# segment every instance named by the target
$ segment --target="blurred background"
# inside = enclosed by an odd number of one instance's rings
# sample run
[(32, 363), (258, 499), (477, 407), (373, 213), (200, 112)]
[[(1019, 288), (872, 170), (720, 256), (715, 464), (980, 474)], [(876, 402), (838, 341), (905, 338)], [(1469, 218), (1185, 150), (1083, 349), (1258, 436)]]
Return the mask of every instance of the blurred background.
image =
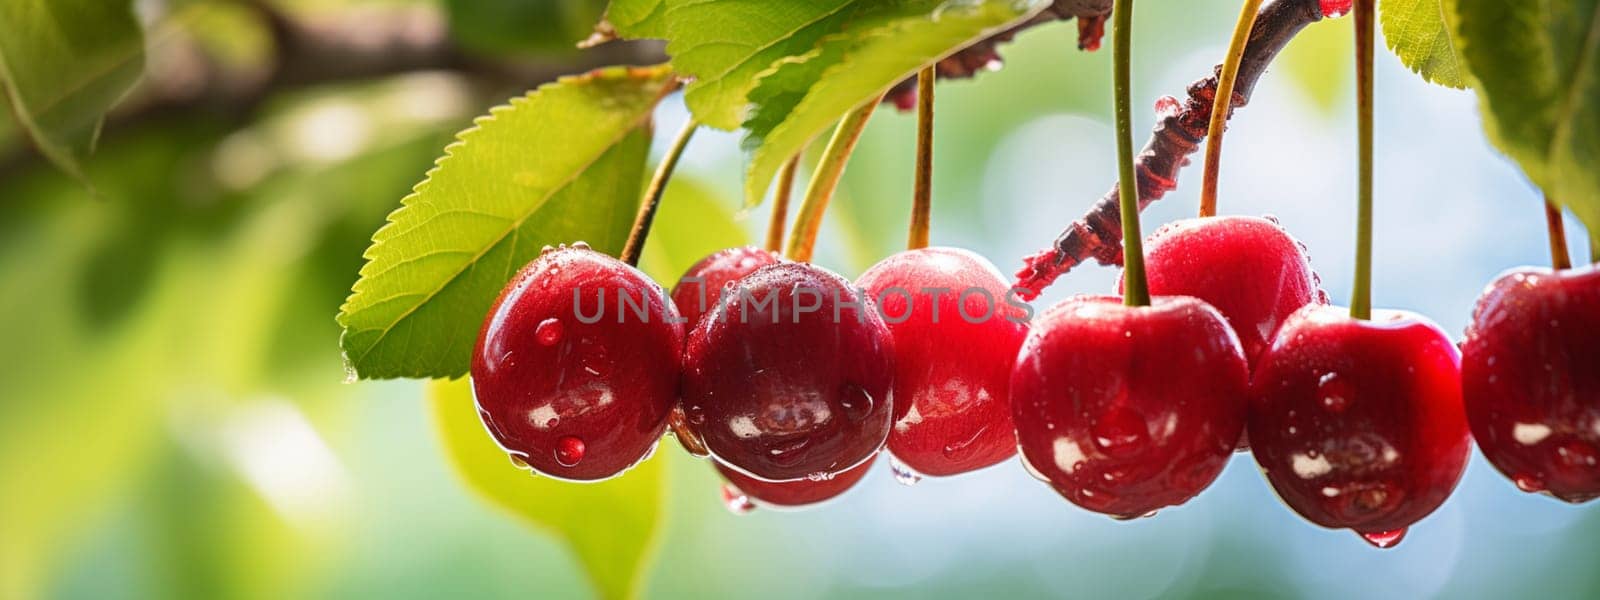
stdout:
[[(1600, 592), (1600, 510), (1521, 493), (1476, 456), (1454, 496), (1394, 550), (1378, 551), (1348, 532), (1323, 530), (1299, 519), (1276, 499), (1248, 455), (1238, 455), (1217, 483), (1190, 504), (1126, 524), (1080, 511), (1028, 476), (1015, 461), (953, 479), (898, 485), (883, 460), (857, 488), (819, 509), (731, 514), (712, 469), (666, 441), (649, 463), (599, 487), (534, 480), (488, 451), (457, 385), (407, 381), (344, 383), (334, 315), (356, 277), (368, 239), (454, 135), (490, 107), (556, 76), (607, 64), (660, 62), (660, 48), (643, 43), (574, 51), (603, 4), (546, 0), (139, 0), (147, 53), (144, 79), (109, 118), (97, 151), (83, 166), (92, 189), (41, 160), (8, 115), (0, 115), (0, 445), (0, 594), (8, 598), (482, 596), (1009, 597), (1596, 597)], [(1033, 28), (1002, 49), (1003, 69), (939, 87), (933, 242), (975, 249), (1009, 272), (1108, 189), (1114, 177), (1108, 52), (1080, 53), (1072, 23)], [(1376, 304), (1422, 312), (1459, 336), (1480, 289), (1504, 268), (1548, 264), (1540, 196), (1484, 141), (1474, 95), (1428, 85), (1379, 53)], [(1233, 123), (1222, 170), (1221, 213), (1275, 215), (1308, 246), (1329, 293), (1342, 303), (1352, 280), (1355, 156), (1349, 19), (1314, 25), (1281, 57)], [(886, 109), (871, 123), (826, 223), (818, 261), (850, 277), (902, 246), (911, 190), (914, 118)], [(667, 285), (704, 253), (760, 237), (768, 208), (737, 213), (742, 158), (736, 134), (706, 131), (696, 138), (671, 188), (644, 266)], [(1229, 0), (1143, 6), (1136, 34), (1136, 127), (1148, 130), (1157, 96), (1179, 93), (1221, 58), (1238, 4)], [(1084, 266), (1063, 279), (1035, 305), (1113, 289), (1116, 269)], [(1145, 231), (1195, 212), (1199, 169), (1190, 168), (1175, 192), (1146, 212)], [(688, 117), (675, 95), (657, 113), (656, 153)], [(1586, 256), (1579, 223), (1569, 220), (1575, 255)]]

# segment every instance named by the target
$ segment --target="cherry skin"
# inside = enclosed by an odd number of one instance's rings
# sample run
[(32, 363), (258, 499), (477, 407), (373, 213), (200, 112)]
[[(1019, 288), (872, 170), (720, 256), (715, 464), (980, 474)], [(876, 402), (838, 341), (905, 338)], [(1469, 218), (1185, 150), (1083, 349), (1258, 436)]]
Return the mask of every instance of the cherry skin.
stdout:
[(1375, 311), (1371, 321), (1355, 320), (1341, 307), (1311, 305), (1295, 313), (1283, 325), (1273, 346), (1263, 355), (1252, 380), (1248, 429), (1254, 456), (1279, 496), (1302, 517), (1327, 528), (1349, 528), (1382, 548), (1397, 542), (1406, 528), (1434, 511), (1451, 494), (1465, 467), (1470, 446), (1461, 393), (1458, 350), (1445, 333), (1422, 316), (1399, 311)]
[[(768, 507), (781, 509), (807, 507), (833, 499), (850, 489), (867, 474), (876, 457), (875, 455), (865, 462), (839, 473), (831, 478), (815, 481), (809, 479), (778, 483), (752, 478), (719, 463), (715, 467), (727, 481), (726, 486), (731, 487), (733, 495), (742, 495), (758, 504)], [(723, 492), (728, 495), (730, 489)]]
[(1248, 371), (1237, 339), (1219, 312), (1200, 300), (1186, 297), (1156, 297), (1150, 307), (1127, 307), (1116, 297), (1079, 297), (1057, 304), (1035, 321), (1012, 372), (1011, 396), (1020, 449), (1028, 469), (1073, 503), (1087, 509), (1120, 518), (1139, 517), (1189, 500), (1210, 484), (1222, 471), (1244, 426)]
[(779, 482), (836, 475), (869, 459), (885, 442), (893, 410), (891, 390), (894, 361), (892, 340), (873, 302), (836, 274), (806, 263), (782, 263), (762, 268), (742, 279), (690, 333), (684, 359), (682, 395), (686, 426), (718, 462), (758, 479)]
[(581, 245), (547, 250), (517, 273), (493, 305), (480, 333), (470, 368), (478, 412), (490, 434), (515, 460), (541, 474), (562, 479), (588, 481), (609, 478), (639, 462), (651, 452), (662, 435), (677, 392), (683, 334), (681, 319), (661, 288), (632, 266)]
[[(671, 298), (686, 322), (686, 329), (692, 329), (717, 302), (722, 292), (731, 283), (735, 283), (762, 267), (783, 262), (781, 255), (755, 246), (743, 246), (720, 250), (701, 259), (686, 271), (672, 289)], [(688, 426), (681, 404), (675, 404), (668, 421), (670, 429), (685, 451), (694, 456), (703, 458), (708, 455), (703, 443)]]
[(1515, 270), (1496, 279), (1480, 298), (1462, 350), (1462, 379), (1466, 414), (1474, 436), (1487, 460), (1525, 491), (1544, 492), (1568, 502), (1581, 502), (1600, 497), (1600, 269), (1590, 267), (1553, 272), (1540, 269)]
[(1319, 0), (1319, 7), (1325, 18), (1339, 18), (1352, 11), (1353, 0)]
[[(1252, 369), (1284, 319), (1306, 304), (1326, 304), (1328, 300), (1301, 244), (1273, 219), (1243, 216), (1226, 216), (1181, 220), (1165, 224), (1150, 236), (1145, 245), (1147, 278), (1150, 294), (1192, 296), (1206, 301), (1222, 313), (1237, 334), (1247, 361)], [(1248, 436), (1242, 436), (1236, 449), (1248, 450)]]
[(896, 347), (894, 387), (894, 423), (886, 447), (901, 463), (920, 474), (934, 476), (953, 475), (993, 465), (1015, 455), (1016, 439), (1009, 404), (1010, 370), (1027, 331), (1025, 305), (1010, 295), (1002, 273), (986, 259), (970, 251), (951, 248), (927, 248), (899, 253), (876, 264), (856, 281), (878, 302)]
[(783, 262), (782, 257), (777, 253), (753, 246), (743, 246), (721, 250), (706, 256), (688, 269), (671, 291), (671, 298), (691, 329), (716, 304), (720, 293), (727, 284), (738, 281), (762, 267)]
[(1327, 304), (1327, 298), (1301, 244), (1275, 221), (1260, 217), (1226, 216), (1175, 221), (1159, 228), (1146, 242), (1145, 251), (1148, 287), (1152, 295), (1194, 296), (1210, 304), (1225, 316), (1237, 335), (1248, 363), (1253, 366), (1270, 344), (1277, 329), (1288, 316), (1307, 304)]

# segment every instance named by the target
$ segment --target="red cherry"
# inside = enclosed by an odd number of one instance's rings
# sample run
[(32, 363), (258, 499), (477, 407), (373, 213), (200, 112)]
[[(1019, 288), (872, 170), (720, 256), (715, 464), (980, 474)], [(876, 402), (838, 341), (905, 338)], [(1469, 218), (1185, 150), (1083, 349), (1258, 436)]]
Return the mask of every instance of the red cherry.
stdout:
[(1222, 471), (1244, 426), (1248, 372), (1238, 341), (1220, 314), (1201, 300), (1185, 297), (1158, 297), (1150, 307), (1126, 307), (1115, 297), (1080, 297), (1058, 304), (1036, 320), (1019, 354), (1011, 379), (1012, 407), (1023, 457), (1029, 469), (1078, 506), (1120, 518), (1132, 518), (1187, 501), (1208, 486)]
[(480, 416), (491, 435), (515, 460), (547, 476), (572, 480), (598, 480), (617, 475), (649, 455), (662, 435), (667, 415), (676, 397), (683, 331), (681, 320), (661, 288), (628, 264), (581, 246), (548, 250), (526, 266), (509, 283), (489, 313), (478, 338), (471, 367), (473, 387)]
[(1304, 251), (1304, 247), (1275, 221), (1259, 217), (1229, 216), (1181, 220), (1166, 224), (1149, 237), (1145, 249), (1148, 287), (1151, 295), (1193, 296), (1210, 304), (1223, 314), (1238, 336), (1247, 361), (1253, 366), (1272, 341), (1275, 331), (1288, 316), (1309, 303), (1327, 304), (1327, 297)]
[(777, 482), (826, 477), (863, 463), (884, 445), (892, 414), (893, 348), (889, 333), (872, 301), (836, 274), (806, 263), (783, 263), (762, 268), (744, 279), (689, 333), (683, 380), (683, 403), (687, 425), (715, 459), (752, 477)]
[(1422, 316), (1398, 311), (1376, 311), (1372, 321), (1355, 320), (1342, 308), (1313, 305), (1299, 310), (1285, 322), (1272, 346), (1261, 358), (1251, 384), (1252, 401), (1248, 427), (1254, 456), (1280, 497), (1304, 518), (1328, 528), (1349, 528), (1383, 548), (1398, 542), (1407, 527), (1434, 511), (1452, 492), (1463, 471), (1469, 452), (1469, 439), (1461, 399), (1458, 350), (1442, 330)]
[(1486, 458), (1527, 492), (1543, 491), (1568, 502), (1581, 502), (1600, 497), (1600, 269), (1589, 267), (1555, 272), (1537, 268), (1509, 272), (1492, 283), (1479, 300), (1463, 346), (1462, 378), (1466, 412), (1474, 436)]
[(1015, 454), (1016, 440), (1008, 399), (1011, 368), (1027, 330), (1025, 304), (1010, 295), (1003, 274), (989, 261), (969, 251), (951, 248), (928, 248), (898, 253), (878, 263), (856, 281), (878, 302), (895, 344), (894, 423), (886, 446), (896, 459), (919, 474), (946, 477), (996, 464)]
[[(672, 289), (671, 296), (679, 312), (684, 316), (688, 329), (692, 329), (719, 300), (724, 289), (762, 267), (783, 262), (782, 255), (753, 246), (743, 246), (717, 251), (703, 258), (688, 269)], [(692, 456), (703, 457), (708, 455), (703, 443), (689, 427), (681, 405), (675, 406), (668, 422), (671, 430), (682, 447)]]
[(691, 328), (718, 302), (719, 295), (728, 283), (736, 282), (762, 267), (783, 262), (782, 257), (776, 253), (752, 245), (725, 249), (708, 255), (689, 268), (672, 289), (671, 296), (678, 310)]
[(815, 481), (807, 479), (780, 483), (770, 482), (752, 478), (717, 462), (716, 469), (727, 481), (724, 490), (725, 499), (731, 508), (747, 510), (734, 501), (739, 497), (773, 508), (797, 508), (817, 504), (839, 496), (859, 482), (868, 472), (875, 459), (875, 455), (864, 462), (829, 478)]
[(1319, 7), (1322, 13), (1325, 18), (1339, 18), (1348, 13), (1352, 10), (1353, 0), (1319, 0)]

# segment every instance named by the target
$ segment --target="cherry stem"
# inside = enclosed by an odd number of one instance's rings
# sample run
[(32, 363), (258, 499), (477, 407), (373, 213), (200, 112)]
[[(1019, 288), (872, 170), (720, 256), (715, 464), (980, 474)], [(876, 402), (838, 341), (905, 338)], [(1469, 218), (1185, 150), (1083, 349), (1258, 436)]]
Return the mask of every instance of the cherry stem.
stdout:
[(1565, 230), (1561, 208), (1547, 198), (1545, 202), (1545, 210), (1553, 270), (1559, 270), (1570, 269), (1572, 265), (1568, 251)]
[(1236, 83), (1243, 58), (1262, 0), (1246, 0), (1243, 5), (1228, 50), (1221, 68), (1209, 123), (1199, 216), (1203, 218), (1216, 215), (1218, 182), (1223, 138), (1235, 94)]
[(1114, 111), (1115, 115), (1119, 169), (1120, 207), (1124, 248), (1124, 303), (1129, 306), (1148, 306), (1150, 301), (1142, 251), (1142, 236), (1139, 219), (1138, 193), (1133, 152), (1131, 104), (1131, 39), (1133, 0), (1115, 0), (1113, 11)]
[(809, 262), (812, 257), (824, 213), (842, 176), (846, 165), (868, 121), (882, 98), (875, 97), (843, 116), (823, 152), (809, 182), (785, 253), (792, 261)]
[(1373, 227), (1374, 77), (1374, 0), (1355, 0), (1354, 7), (1357, 83), (1358, 123), (1358, 222), (1355, 276), (1350, 312), (1352, 318), (1366, 320), (1371, 318), (1371, 298)]
[(668, 182), (690, 140), (700, 124), (691, 117), (680, 131), (660, 163), (649, 184), (626, 243), (619, 259), (632, 266), (637, 266), (642, 250)]
[(777, 252), (783, 250), (783, 245), (787, 220), (788, 209), (792, 195), (792, 190), (795, 177), (803, 152), (801, 152), (785, 164), (778, 173), (778, 182), (766, 238), (765, 248), (770, 251)]
[(934, 86), (936, 75), (935, 67), (931, 65), (921, 70), (918, 75), (916, 163), (913, 204), (907, 248), (911, 250), (926, 248), (929, 244), (931, 221), (931, 201), (933, 134)]

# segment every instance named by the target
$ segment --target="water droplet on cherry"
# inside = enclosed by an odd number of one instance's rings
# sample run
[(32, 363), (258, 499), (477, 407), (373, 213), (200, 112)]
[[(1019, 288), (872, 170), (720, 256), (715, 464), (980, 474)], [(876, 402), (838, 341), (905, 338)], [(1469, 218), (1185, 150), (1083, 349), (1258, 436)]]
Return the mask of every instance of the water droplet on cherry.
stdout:
[(846, 417), (853, 422), (859, 422), (871, 415), (874, 407), (874, 400), (870, 393), (860, 386), (850, 382), (846, 382), (840, 386), (839, 392), (840, 404), (844, 411)]
[(1392, 548), (1400, 543), (1404, 538), (1408, 529), (1402, 528), (1397, 530), (1378, 532), (1374, 532), (1358, 533), (1362, 538), (1370, 544), (1377, 548), (1384, 549)]
[(514, 467), (521, 469), (529, 469), (530, 465), (520, 456), (512, 453), (509, 458)]
[(1135, 410), (1128, 407), (1118, 407), (1106, 412), (1092, 428), (1094, 445), (1109, 455), (1122, 457), (1137, 453), (1149, 436), (1146, 420)]
[(552, 317), (539, 322), (535, 330), (535, 336), (539, 344), (546, 346), (553, 346), (559, 343), (563, 335), (563, 325), (559, 319)]
[(896, 481), (902, 485), (911, 486), (921, 481), (922, 477), (909, 467), (901, 462), (897, 459), (891, 457), (890, 462), (891, 471)]
[(1353, 2), (1352, 0), (1320, 0), (1320, 5), (1321, 11), (1324, 17), (1329, 19), (1340, 18), (1351, 11)]
[(1318, 383), (1317, 390), (1322, 406), (1329, 411), (1335, 413), (1340, 413), (1344, 411), (1349, 403), (1352, 390), (1350, 385), (1347, 381), (1340, 379), (1336, 373), (1330, 372), (1321, 376)]
[(1555, 448), (1556, 458), (1556, 465), (1566, 470), (1584, 472), (1593, 470), (1600, 462), (1600, 453), (1593, 447), (1580, 441), (1570, 441)]
[(564, 436), (557, 440), (557, 444), (554, 450), (554, 456), (559, 465), (566, 467), (573, 467), (581, 461), (585, 453), (585, 443), (580, 439), (574, 436)]
[(1514, 484), (1521, 490), (1528, 493), (1538, 493), (1544, 491), (1545, 487), (1543, 483), (1537, 476), (1529, 474), (1518, 474), (1512, 477)]
[(731, 484), (725, 482), (721, 487), (721, 492), (722, 502), (729, 512), (735, 515), (742, 515), (747, 514), (755, 509), (755, 505), (750, 499), (748, 495)]

